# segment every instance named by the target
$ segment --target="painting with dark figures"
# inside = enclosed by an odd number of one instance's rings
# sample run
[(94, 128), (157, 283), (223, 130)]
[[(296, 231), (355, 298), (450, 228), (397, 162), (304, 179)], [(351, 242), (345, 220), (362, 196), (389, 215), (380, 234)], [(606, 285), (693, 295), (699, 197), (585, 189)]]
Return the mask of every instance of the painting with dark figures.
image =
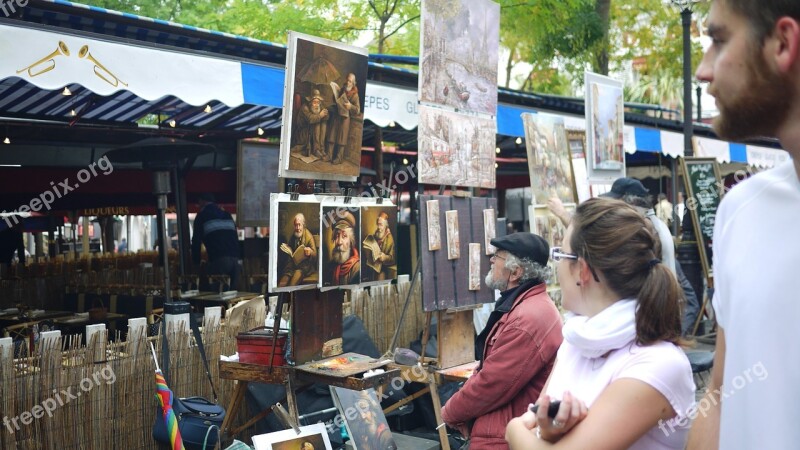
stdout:
[(271, 228), (274, 232), (270, 233), (270, 292), (278, 292), (295, 290), (299, 288), (313, 288), (319, 284), (318, 264), (320, 247), (320, 203), (315, 201), (291, 201), (289, 194), (273, 194), (271, 201), (273, 205), (272, 209), (277, 212), (271, 217)]
[(397, 278), (397, 251), (395, 239), (397, 235), (397, 210), (396, 206), (371, 205), (361, 207), (361, 282), (366, 283), (384, 281), (388, 282)]
[(368, 54), (365, 49), (298, 33), (290, 32), (288, 49), (281, 152), (281, 177), (314, 177), (320, 179), (352, 181), (359, 175), (363, 126)]
[(322, 279), (322, 287), (350, 287), (359, 285), (361, 281), (360, 228), (360, 207), (345, 204), (331, 205), (323, 204), (322, 209), (322, 214), (325, 219), (322, 223), (321, 265)]
[(362, 391), (355, 391), (337, 387), (331, 387), (334, 402), (345, 420), (345, 424), (355, 450), (398, 450), (390, 429), (385, 416), (378, 401), (376, 391), (372, 388)]

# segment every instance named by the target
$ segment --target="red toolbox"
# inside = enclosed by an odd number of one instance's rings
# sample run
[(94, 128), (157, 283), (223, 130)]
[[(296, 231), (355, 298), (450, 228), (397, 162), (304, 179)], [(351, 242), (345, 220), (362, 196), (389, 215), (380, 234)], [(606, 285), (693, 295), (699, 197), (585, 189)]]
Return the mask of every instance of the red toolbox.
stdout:
[[(273, 341), (273, 333), (271, 328), (263, 327), (259, 327), (237, 335), (237, 348), (239, 355), (239, 361), (242, 363), (269, 365), (269, 360), (272, 353)], [(288, 331), (284, 330), (280, 330), (275, 341), (275, 350), (272, 362), (274, 366), (286, 366), (285, 354)]]

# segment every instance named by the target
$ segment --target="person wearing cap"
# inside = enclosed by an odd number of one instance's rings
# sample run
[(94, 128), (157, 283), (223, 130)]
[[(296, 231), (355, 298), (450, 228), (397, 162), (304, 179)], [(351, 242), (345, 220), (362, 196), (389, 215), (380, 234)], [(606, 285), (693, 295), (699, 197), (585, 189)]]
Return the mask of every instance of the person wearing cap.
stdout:
[(549, 274), (548, 268), (549, 246), (543, 238), (531, 233), (520, 232), (490, 240), (497, 250), (491, 260), (491, 268), (484, 281), (488, 288), (500, 290), (500, 295), (485, 327), (476, 340), (476, 359), (480, 361), (477, 369), (460, 390), (449, 399), (442, 410), (442, 416), (446, 424), (470, 438), (470, 450), (493, 449), (509, 449), (504, 437), (506, 426), (511, 419), (527, 410), (528, 405), (536, 401), (554, 364), (556, 352), (562, 341), (562, 318), (547, 293), (545, 281)]
[(313, 89), (311, 96), (305, 98), (307, 102), (303, 105), (300, 115), (298, 116), (297, 133), (294, 149), (298, 149), (305, 156), (316, 156), (323, 159), (327, 157), (325, 150), (325, 141), (329, 116), (328, 110), (322, 107), (323, 98), (319, 90)]
[(371, 266), (365, 264), (366, 270), (362, 277), (362, 281), (373, 281), (390, 280), (396, 277), (395, 245), (391, 231), (389, 227), (389, 216), (385, 211), (381, 211), (376, 220), (376, 229), (372, 235), (381, 252), (373, 256), (375, 262), (380, 264), (380, 271), (377, 271)]
[[(566, 231), (563, 247), (554, 247), (551, 252), (562, 293), (562, 308), (568, 311), (562, 330), (563, 342), (558, 351), (558, 358), (541, 396), (534, 403), (539, 406), (536, 413), (528, 411), (508, 423), (506, 437), (512, 450), (536, 450), (550, 448), (581, 449), (677, 450), (684, 448), (694, 406), (695, 390), (691, 366), (681, 346), (680, 290), (674, 276), (659, 259), (660, 242), (652, 224), (637, 210), (621, 201), (605, 198), (593, 198), (578, 205)], [(554, 416), (547, 416), (552, 399), (561, 401)]]
[(201, 245), (205, 245), (208, 256), (208, 265), (206, 271), (206, 275), (228, 275), (230, 283), (230, 289), (234, 290), (238, 287), (239, 261), (240, 254), (238, 236), (236, 226), (230, 214), (219, 207), (215, 202), (214, 196), (208, 192), (199, 196), (198, 202), (199, 212), (196, 216), (193, 225), (192, 248), (191, 256), (194, 264), (199, 266), (201, 258)]
[(354, 215), (347, 210), (337, 212), (332, 232), (332, 238), (333, 248), (326, 266), (323, 286), (339, 286), (359, 284), (361, 279), (360, 272), (360, 259), (356, 244), (355, 231), (357, 223)]
[(660, 259), (677, 277), (676, 269), (674, 240), (668, 226), (656, 215), (649, 197), (649, 192), (639, 180), (627, 177), (623, 177), (614, 181), (610, 191), (599, 196), (602, 197), (621, 200), (636, 208), (646, 217), (651, 221), (658, 233), (658, 236), (661, 242), (661, 252)]

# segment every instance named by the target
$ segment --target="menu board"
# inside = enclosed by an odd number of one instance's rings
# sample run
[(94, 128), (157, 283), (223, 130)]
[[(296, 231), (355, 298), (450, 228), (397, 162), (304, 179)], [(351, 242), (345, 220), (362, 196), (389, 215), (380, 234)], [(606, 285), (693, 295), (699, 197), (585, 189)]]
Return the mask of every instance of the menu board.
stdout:
[(695, 231), (697, 241), (700, 252), (700, 256), (706, 278), (710, 279), (713, 275), (713, 269), (712, 264), (713, 260), (712, 247), (714, 227), (717, 209), (721, 200), (721, 179), (718, 164), (716, 158), (700, 158), (688, 157), (681, 159), (681, 168), (686, 186), (686, 207), (690, 212)]
[(269, 226), (270, 208), (270, 194), (278, 192), (278, 178), (279, 148), (274, 145), (270, 145), (258, 142), (240, 141), (238, 150), (237, 167), (237, 211), (236, 218), (238, 227), (253, 226)]

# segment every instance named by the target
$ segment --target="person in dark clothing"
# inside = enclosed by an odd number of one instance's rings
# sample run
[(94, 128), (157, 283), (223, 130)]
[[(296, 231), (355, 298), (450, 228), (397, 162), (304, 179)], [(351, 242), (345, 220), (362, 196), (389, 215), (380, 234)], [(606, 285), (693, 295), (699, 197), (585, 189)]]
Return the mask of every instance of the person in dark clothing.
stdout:
[(201, 254), (201, 244), (205, 245), (208, 256), (207, 275), (229, 275), (231, 289), (235, 289), (238, 281), (238, 261), (240, 256), (239, 245), (236, 227), (231, 215), (219, 207), (214, 201), (213, 194), (201, 194), (198, 203), (200, 210), (194, 221), (194, 230), (192, 240), (192, 260), (197, 266), (200, 262)]
[(5, 222), (11, 225), (0, 232), (0, 264), (10, 265), (13, 261), (15, 252), (17, 252), (19, 262), (23, 267), (25, 263), (25, 253), (23, 237), (23, 226), (20, 218), (16, 217), (9, 217)]

